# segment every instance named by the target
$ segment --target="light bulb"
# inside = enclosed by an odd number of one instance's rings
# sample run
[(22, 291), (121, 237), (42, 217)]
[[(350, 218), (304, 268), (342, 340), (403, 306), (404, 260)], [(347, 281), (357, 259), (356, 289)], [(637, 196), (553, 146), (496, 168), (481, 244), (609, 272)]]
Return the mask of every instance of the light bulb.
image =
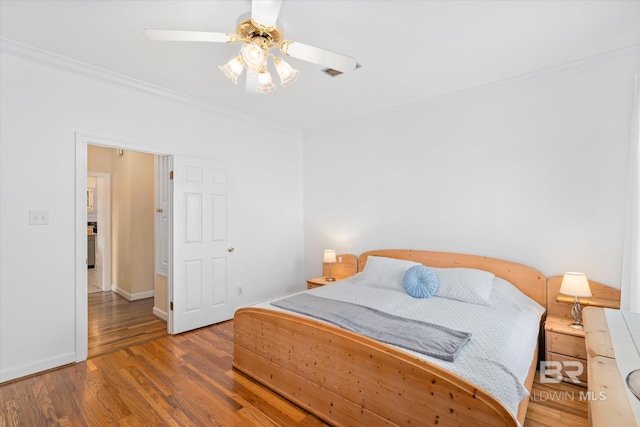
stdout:
[(281, 82), (281, 86), (285, 87), (290, 85), (294, 83), (297, 79), (300, 73), (298, 70), (292, 67), (285, 61), (275, 56), (274, 60), (277, 72), (280, 78)]
[(267, 53), (261, 46), (253, 42), (249, 44), (246, 44), (242, 49), (242, 57), (247, 68), (252, 71), (257, 72), (262, 68), (267, 58)]

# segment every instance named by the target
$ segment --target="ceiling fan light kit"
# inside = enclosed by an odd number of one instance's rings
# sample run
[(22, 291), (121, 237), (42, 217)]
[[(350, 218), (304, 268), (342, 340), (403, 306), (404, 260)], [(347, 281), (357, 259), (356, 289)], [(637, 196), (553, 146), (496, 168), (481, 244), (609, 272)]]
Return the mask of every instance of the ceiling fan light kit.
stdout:
[(281, 32), (277, 27), (264, 27), (250, 19), (240, 22), (237, 28), (238, 36), (231, 38), (229, 42), (244, 42), (239, 55), (220, 68), (223, 73), (236, 84), (244, 68), (257, 74), (257, 92), (265, 94), (275, 91), (276, 87), (267, 66), (269, 56), (273, 57), (276, 70), (281, 82), (281, 86), (287, 86), (295, 82), (300, 73), (284, 60), (269, 53), (269, 49), (276, 47), (280, 48)]
[[(278, 48), (282, 54), (304, 60), (336, 71), (340, 74), (357, 69), (359, 65), (354, 58), (332, 52), (312, 46), (292, 41), (282, 40), (282, 33), (275, 23), (281, 4), (281, 0), (265, 1), (253, 0), (252, 5), (252, 17), (237, 24), (236, 34), (218, 33), (199, 31), (166, 30), (146, 29), (144, 35), (151, 40), (170, 41), (184, 41), (244, 43), (238, 55), (219, 68), (235, 85), (243, 70), (247, 68), (247, 89), (255, 87), (256, 92), (267, 94), (275, 91), (276, 86), (268, 69), (268, 58), (272, 57), (276, 71), (280, 79), (280, 85), (284, 87), (291, 85), (298, 79), (300, 72), (285, 61), (269, 52), (270, 48)], [(252, 83), (249, 79), (256, 79)]]

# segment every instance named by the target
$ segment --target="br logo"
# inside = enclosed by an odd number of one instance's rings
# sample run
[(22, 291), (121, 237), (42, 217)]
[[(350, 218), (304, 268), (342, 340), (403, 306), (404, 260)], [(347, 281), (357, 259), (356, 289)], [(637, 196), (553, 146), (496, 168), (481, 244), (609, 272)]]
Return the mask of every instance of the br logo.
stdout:
[(565, 378), (576, 384), (581, 382), (578, 378), (584, 371), (584, 367), (582, 363), (575, 361), (540, 361), (540, 383), (559, 383)]

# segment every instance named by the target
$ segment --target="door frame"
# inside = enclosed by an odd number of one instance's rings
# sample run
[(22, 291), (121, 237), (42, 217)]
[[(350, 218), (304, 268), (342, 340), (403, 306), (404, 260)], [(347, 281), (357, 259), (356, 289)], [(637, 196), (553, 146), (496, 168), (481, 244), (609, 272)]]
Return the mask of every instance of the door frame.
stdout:
[[(157, 149), (134, 144), (114, 139), (76, 131), (75, 138), (75, 268), (75, 362), (81, 362), (87, 359), (88, 353), (88, 300), (87, 277), (87, 239), (86, 234), (87, 220), (86, 197), (88, 162), (88, 145), (100, 146), (117, 149), (122, 149), (158, 155), (172, 155), (173, 153)], [(171, 273), (168, 278), (169, 299), (171, 296), (172, 284)], [(169, 273), (172, 268), (172, 261), (170, 257), (169, 262)], [(169, 235), (169, 246), (171, 249), (173, 243)]]

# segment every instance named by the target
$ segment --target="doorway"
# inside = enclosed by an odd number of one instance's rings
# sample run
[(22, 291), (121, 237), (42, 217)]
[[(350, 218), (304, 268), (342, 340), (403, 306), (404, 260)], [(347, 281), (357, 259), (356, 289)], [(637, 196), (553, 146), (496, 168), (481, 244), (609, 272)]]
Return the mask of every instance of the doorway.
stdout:
[[(112, 245), (112, 289), (130, 301), (161, 294), (166, 296), (166, 312), (168, 333), (175, 334), (233, 318), (236, 302), (232, 289), (231, 266), (234, 249), (229, 240), (230, 168), (227, 163), (201, 158), (187, 157), (103, 139), (76, 132), (76, 226), (75, 243), (76, 251), (75, 300), (75, 362), (87, 360), (88, 350), (88, 334), (87, 251), (87, 211), (86, 202), (88, 151), (90, 146), (115, 149), (123, 159), (129, 159), (126, 152), (169, 156), (172, 184), (167, 186), (169, 190), (168, 213), (168, 270), (165, 288), (160, 292), (141, 289), (136, 285), (145, 282), (133, 274), (126, 275), (139, 256), (153, 258), (153, 249), (146, 251), (134, 247), (145, 240), (136, 238), (141, 229), (149, 225), (153, 227), (154, 220), (142, 221), (138, 227), (121, 227), (113, 205), (119, 197), (112, 197), (112, 236), (120, 236), (125, 243), (121, 246)], [(143, 177), (139, 175), (140, 168), (128, 168), (130, 174), (122, 181), (132, 200), (148, 196), (150, 192), (139, 192), (137, 184)], [(153, 198), (148, 208), (134, 211), (126, 209), (122, 212), (137, 216), (136, 212), (149, 212), (153, 215), (155, 211)], [(128, 256), (114, 256), (122, 248), (129, 248)], [(119, 184), (112, 172), (112, 191)], [(127, 291), (124, 285), (131, 285)]]
[[(126, 150), (109, 141), (76, 135), (76, 148), (86, 160), (84, 188), (92, 188), (94, 199), (94, 211), (89, 210), (89, 204), (83, 205), (84, 211), (80, 212), (79, 202), (76, 216), (78, 229), (87, 230), (82, 246), (79, 237), (75, 240), (81, 254), (89, 258), (89, 224), (97, 228), (96, 239), (96, 258), (92, 270), (82, 259), (83, 270), (77, 269), (77, 306), (76, 339), (77, 361), (167, 335), (167, 323), (153, 314), (157, 312), (161, 313), (165, 310), (155, 310), (154, 297), (156, 292), (154, 280), (154, 255), (155, 154), (143, 151)], [(100, 292), (89, 294), (88, 271), (94, 272), (100, 283)], [(81, 185), (80, 168), (75, 185)], [(84, 312), (85, 325), (80, 324)], [(167, 301), (169, 296), (164, 294), (162, 300)], [(164, 293), (169, 293), (165, 284)], [(82, 291), (84, 298), (79, 298)]]

